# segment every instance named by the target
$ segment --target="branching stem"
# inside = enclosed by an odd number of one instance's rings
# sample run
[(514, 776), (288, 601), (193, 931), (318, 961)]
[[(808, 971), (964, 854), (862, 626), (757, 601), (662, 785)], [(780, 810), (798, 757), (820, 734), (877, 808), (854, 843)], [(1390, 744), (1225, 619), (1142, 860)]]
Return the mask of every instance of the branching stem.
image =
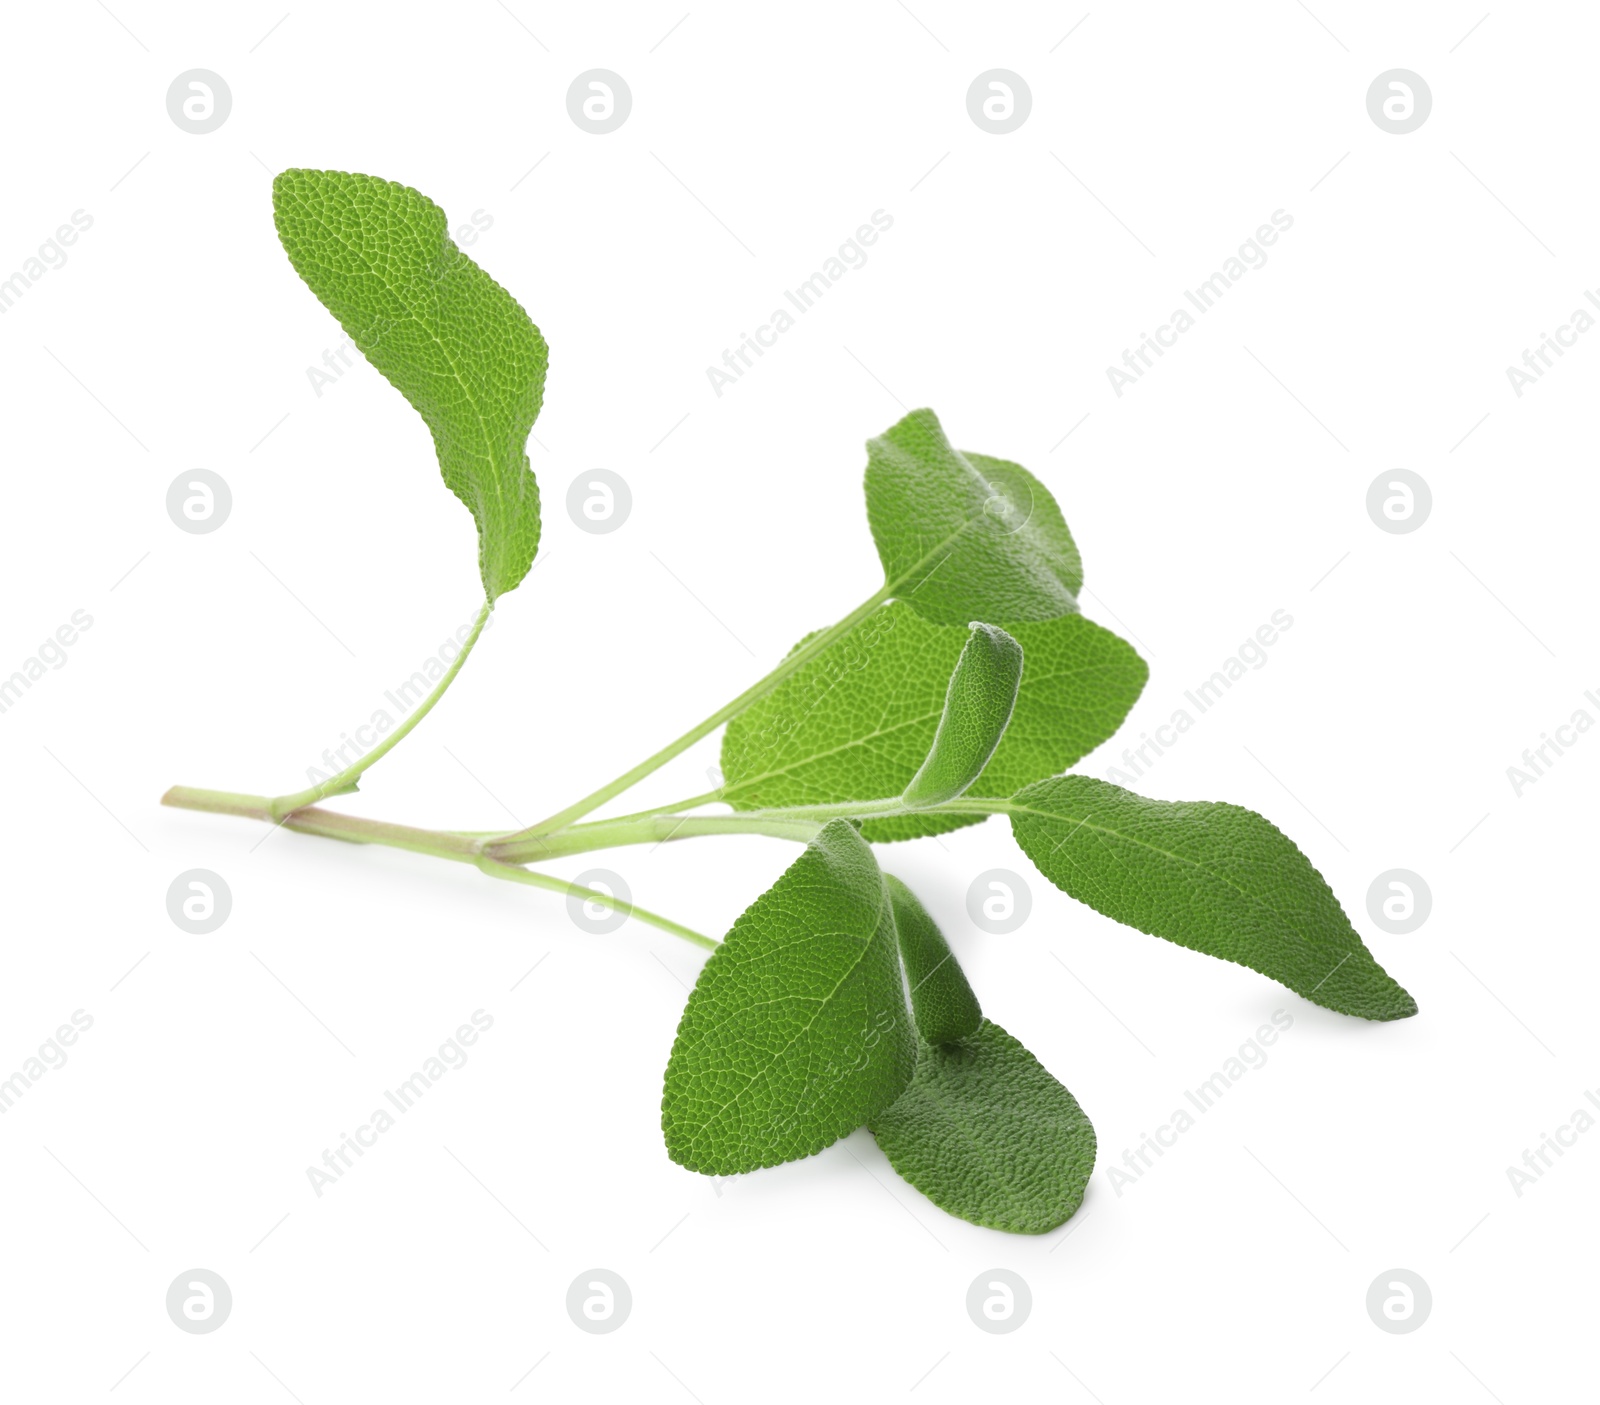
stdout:
[(403, 722), (374, 748), (338, 774), (305, 790), (273, 798), (268, 803), (272, 816), (279, 819), (331, 796), (350, 793), (357, 789), (360, 776), (398, 744), (431, 710), (447, 690), (472, 650), (488, 620), (493, 608), (487, 600), (480, 610), (468, 637), (434, 689)]
[(651, 810), (582, 824), (574, 822), (626, 790), (770, 692), (818, 654), (852, 630), (892, 596), (887, 586), (792, 654), (755, 685), (662, 750), (603, 787), (537, 825), (514, 833), (427, 830), (315, 808), (319, 800), (356, 790), (359, 777), (406, 736), (446, 692), (487, 623), (493, 605), (485, 602), (463, 647), (432, 692), (382, 743), (339, 774), (301, 792), (273, 797), (177, 786), (162, 796), (164, 805), (254, 819), (297, 832), (352, 842), (377, 844), (475, 865), (489, 876), (564, 893), (606, 905), (702, 947), (715, 948), (716, 941), (644, 908), (521, 865), (613, 847), (714, 835), (755, 834), (808, 843), (830, 819), (866, 819), (922, 813), (986, 814), (1004, 811), (1005, 801), (959, 800), (932, 810), (910, 810), (899, 798), (709, 815), (682, 813), (721, 799), (719, 790)]
[(788, 655), (777, 667), (718, 711), (645, 760), (592, 793), (541, 822), (504, 837), (506, 844), (560, 831), (627, 790), (759, 700), (821, 652), (847, 634), (893, 596), (893, 589), (887, 584), (849, 614)]

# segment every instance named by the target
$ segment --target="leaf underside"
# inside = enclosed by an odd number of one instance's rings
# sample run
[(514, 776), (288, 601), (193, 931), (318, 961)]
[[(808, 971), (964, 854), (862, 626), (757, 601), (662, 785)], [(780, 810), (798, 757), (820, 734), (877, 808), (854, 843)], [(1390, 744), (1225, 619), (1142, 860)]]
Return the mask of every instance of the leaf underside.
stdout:
[(831, 822), (774, 885), (741, 916), (703, 968), (684, 1012), (665, 1074), (661, 1122), (670, 1156), (691, 1170), (715, 1174), (740, 1173), (809, 1156), (859, 1127), (892, 1103), (912, 1076), (916, 1048), (899, 965), (893, 916), (884, 883), (869, 846), (846, 820)]
[[(839, 803), (900, 794), (933, 746), (951, 674), (968, 638), (967, 628), (929, 624), (904, 602), (883, 607), (730, 723), (722, 743), (723, 798), (736, 809)], [(1038, 622), (1003, 625), (1023, 648), (1025, 668), (1010, 722), (993, 756), (967, 795), (1005, 799), (1029, 783), (1062, 772), (1114, 733), (1144, 686), (1148, 668), (1131, 646), (1079, 614)], [(866, 821), (861, 832), (871, 841), (887, 841), (946, 831), (981, 820), (981, 816), (916, 815)]]
[(480, 574), (490, 602), (519, 584), (533, 562), (540, 536), (539, 494), (524, 448), (540, 406), (548, 358), (545, 340), (517, 302), (450, 240), (444, 210), (417, 191), (400, 184), (349, 172), (293, 169), (282, 172), (273, 183), (274, 215), (279, 237), (295, 269), (367, 358), (417, 409), (431, 432), (445, 483), (470, 510), (478, 528)]
[(869, 1126), (895, 1171), (946, 1212), (978, 1225), (1016, 1233), (1042, 1234), (1065, 1222), (1080, 1206), (1095, 1161), (1096, 1139), (1092, 1124), (1070, 1092), (1045, 1069), (1024, 1046), (994, 1022), (986, 1020), (973, 1035), (949, 1045), (920, 1044), (916, 1072), (907, 1091)]
[(1295, 844), (1261, 815), (1227, 803), (1155, 801), (1087, 776), (1069, 776), (1034, 783), (1013, 797), (1011, 817), (1016, 841), (1053, 884), (1101, 913), (1138, 930), (1256, 970), (1319, 1005), (1372, 1020), (1395, 1020), (1416, 1014), (1416, 1002), (1374, 960), (1325, 881)]

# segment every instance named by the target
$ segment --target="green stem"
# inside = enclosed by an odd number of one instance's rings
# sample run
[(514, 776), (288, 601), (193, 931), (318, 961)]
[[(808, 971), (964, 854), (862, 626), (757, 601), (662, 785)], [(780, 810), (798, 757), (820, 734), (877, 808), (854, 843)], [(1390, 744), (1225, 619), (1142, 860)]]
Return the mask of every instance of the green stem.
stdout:
[(1009, 813), (1009, 800), (963, 797), (936, 807), (909, 807), (897, 798), (736, 812), (730, 815), (696, 816), (651, 812), (577, 825), (556, 832), (527, 838), (511, 837), (485, 843), (482, 852), (496, 861), (515, 863), (535, 862), (600, 849), (715, 835), (752, 834), (809, 842), (830, 819), (866, 819), (935, 814), (987, 815)]
[[(608, 822), (619, 822), (637, 820), (655, 816), (681, 815), (685, 812), (721, 800), (723, 793), (719, 790), (620, 816), (614, 817)], [(502, 829), (484, 830), (452, 830), (443, 832), (473, 838), (508, 842), (515, 836)]]
[(279, 819), (331, 796), (355, 791), (361, 775), (391, 750), (427, 715), (449, 687), (479, 638), (493, 609), (492, 602), (485, 601), (464, 644), (434, 689), (400, 725), (373, 749), (337, 775), (302, 791), (277, 797), (268, 802), (271, 818)]
[(470, 837), (405, 826), (317, 808), (306, 808), (282, 815), (273, 813), (274, 801), (268, 797), (179, 786), (173, 787), (162, 796), (162, 805), (254, 819), (298, 832), (359, 843), (372, 843), (474, 864), (479, 854), (479, 842)]
[(714, 835), (755, 834), (809, 843), (821, 828), (821, 822), (806, 814), (774, 811), (712, 816), (659, 815), (594, 822), (531, 838), (513, 838), (484, 843), (482, 852), (492, 860), (517, 864), (540, 861), (601, 849)]
[(985, 815), (1010, 813), (1012, 806), (1008, 799), (964, 797), (937, 807), (911, 808), (894, 799), (746, 811), (725, 815), (700, 816), (647, 812), (634, 816), (592, 822), (530, 839), (496, 839), (492, 832), (434, 831), (315, 808), (302, 809), (281, 817), (273, 813), (267, 797), (178, 786), (162, 796), (163, 805), (262, 820), (298, 832), (360, 843), (375, 843), (462, 862), (513, 865), (575, 855), (602, 849), (710, 836), (759, 835), (809, 843), (826, 823), (836, 818), (865, 819), (938, 814)]
[(696, 796), (614, 818), (618, 820), (637, 820), (655, 816), (682, 815), (689, 811), (721, 800), (723, 792), (719, 789)]
[(855, 628), (894, 594), (888, 583), (849, 614), (788, 656), (771, 672), (724, 707), (639, 764), (591, 794), (537, 824), (505, 836), (500, 847), (560, 831), (628, 789), (759, 700), (822, 651)]
[(559, 892), (588, 901), (593, 901), (670, 933), (705, 949), (714, 950), (720, 945), (718, 941), (625, 900), (547, 874), (481, 857), (477, 865), (483, 872), (493, 877)]
[(162, 798), (163, 805), (255, 819), (298, 832), (359, 843), (372, 843), (474, 865), (491, 876), (553, 890), (606, 905), (709, 950), (719, 943), (665, 917), (590, 888), (500, 862), (480, 852), (480, 843), (469, 836), (427, 830), (313, 808), (304, 809), (282, 816), (275, 815), (268, 797), (179, 786), (171, 788)]

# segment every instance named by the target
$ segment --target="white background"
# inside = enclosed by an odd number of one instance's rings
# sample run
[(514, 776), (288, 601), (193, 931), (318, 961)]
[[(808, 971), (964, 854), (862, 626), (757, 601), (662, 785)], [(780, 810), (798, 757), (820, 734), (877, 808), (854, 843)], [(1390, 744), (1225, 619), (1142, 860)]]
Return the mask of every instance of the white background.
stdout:
[[(1592, 626), (1596, 337), (1585, 338), (1519, 399), (1505, 373), (1599, 283), (1594, 14), (1573, 3), (1482, 13), (1484, 3), (1052, 7), (944, 3), (666, 6), (338, 5), (294, 9), (84, 2), (9, 12), (1, 277), (81, 208), (94, 226), (0, 318), (8, 464), (0, 671), (9, 674), (79, 608), (95, 623), (1, 721), (7, 881), (0, 1072), (11, 1073), (77, 1008), (94, 1027), (0, 1119), (6, 1395), (19, 1400), (342, 1400), (817, 1399), (1298, 1400), (1551, 1400), (1588, 1367), (1600, 1133), (1585, 1136), (1518, 1198), (1505, 1172), (1597, 1087), (1590, 734), (1518, 798), (1505, 769), (1600, 687)], [(1390, 1026), (1340, 1018), (1251, 973), (1117, 927), (1050, 888), (998, 823), (881, 852), (942, 920), (986, 1007), (1071, 1087), (1097, 1124), (1101, 1161), (1078, 1217), (1038, 1240), (951, 1220), (896, 1177), (864, 1131), (808, 1161), (715, 1186), (669, 1163), (657, 1129), (661, 1072), (699, 953), (637, 923), (605, 938), (581, 932), (558, 899), (434, 861), (157, 807), (169, 783), (284, 792), (477, 608), (472, 522), (441, 487), (422, 422), (365, 364), (316, 396), (305, 371), (343, 336), (286, 263), (270, 223), (270, 173), (294, 164), (375, 172), (494, 222), (470, 252), (528, 307), (553, 349), (533, 459), (546, 499), (543, 559), (497, 617), (445, 704), (340, 807), (407, 822), (476, 828), (536, 820), (657, 748), (871, 592), (880, 578), (861, 503), (862, 443), (915, 405), (933, 405), (959, 445), (1026, 463), (1053, 489), (1085, 553), (1088, 615), (1137, 641), (1152, 677), (1123, 734), (1082, 766), (1100, 775), (1279, 608), (1294, 627), (1138, 784), (1151, 795), (1251, 805), (1299, 840), (1422, 1013)], [(740, 838), (586, 856), (561, 868), (612, 867), (645, 905), (719, 933), (795, 856), (782, 842)], [(477, 1008), (495, 1019), (470, 1056), (320, 1199), (305, 1172)], [(716, 397), (705, 370), (880, 208), (894, 227), (737, 385)], [(1270, 1057), (1120, 1197), (1106, 1172), (1278, 1008), (1294, 1019)], [(1280, 208), (1293, 229), (1121, 399), (1104, 371)], [(995, 866), (1027, 876), (1033, 916), (1014, 936), (985, 936), (966, 917), (967, 884)], [(567, 1284), (596, 1265), (623, 1275), (635, 1300), (622, 1331), (585, 1336), (565, 1314)], [(196, 1265), (228, 1280), (234, 1311), (214, 1335), (184, 1335), (165, 1314), (167, 1284)], [(192, 937), (167, 917), (167, 885), (197, 866), (225, 876), (235, 907), (219, 932)], [(180, 533), (164, 510), (169, 482), (202, 467), (231, 484), (232, 517), (212, 536)], [(611, 536), (580, 533), (563, 509), (569, 483), (602, 467), (631, 484), (633, 515)], [(1366, 914), (1368, 884), (1394, 866), (1424, 875), (1435, 905), (1420, 931), (1388, 936)], [(1400, 466), (1431, 484), (1433, 515), (1414, 535), (1381, 533), (1364, 508), (1369, 483)], [(969, 1283), (1000, 1266), (1030, 1283), (1033, 1316), (1009, 1336), (977, 1331), (964, 1308)], [(622, 129), (597, 138), (568, 119), (567, 85), (594, 66), (622, 74), (635, 104)], [(1412, 1335), (1380, 1333), (1364, 1308), (1369, 1283), (1398, 1266), (1429, 1282), (1433, 1316)], [(1367, 86), (1395, 66), (1423, 75), (1435, 106), (1420, 131), (1395, 137), (1368, 118)], [(200, 66), (226, 78), (234, 110), (209, 136), (180, 131), (164, 106), (174, 76)], [(994, 137), (967, 116), (967, 86), (995, 66), (1024, 76), (1034, 108), (1018, 132)], [(709, 740), (629, 800), (628, 809), (708, 788)]]

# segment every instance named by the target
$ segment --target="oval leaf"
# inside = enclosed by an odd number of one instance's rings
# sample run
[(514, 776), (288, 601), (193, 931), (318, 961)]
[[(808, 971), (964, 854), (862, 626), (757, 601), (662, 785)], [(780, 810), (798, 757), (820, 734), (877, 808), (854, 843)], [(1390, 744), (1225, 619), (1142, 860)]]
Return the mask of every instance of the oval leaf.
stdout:
[(859, 1127), (894, 1101), (912, 1075), (916, 1051), (897, 954), (894, 920), (883, 879), (869, 846), (847, 820), (830, 823), (777, 882), (740, 917), (703, 969), (684, 1012), (665, 1074), (662, 1123), (669, 1155), (693, 1171), (734, 1174), (809, 1156)]
[(978, 1225), (1018, 1233), (1043, 1234), (1067, 1220), (1081, 1204), (1097, 1151), (1093, 1126), (1074, 1098), (1014, 1037), (989, 1020), (974, 1035), (948, 1046), (920, 1045), (915, 1076), (907, 1091), (869, 1126), (895, 1171), (946, 1212)]
[(940, 720), (929, 753), (901, 796), (907, 807), (920, 808), (940, 805), (963, 794), (981, 774), (1002, 739), (1013, 710), (1023, 672), (1024, 654), (1016, 639), (997, 627), (975, 622), (949, 679)]
[(471, 511), (479, 532), (480, 573), (490, 602), (519, 584), (532, 564), (540, 534), (539, 495), (524, 447), (541, 404), (548, 354), (543, 337), (517, 302), (452, 242), (442, 209), (411, 187), (349, 172), (290, 169), (273, 182), (274, 215), (279, 237), (295, 269), (367, 358), (416, 408), (431, 431), (445, 483)]
[[(969, 636), (965, 628), (929, 624), (902, 602), (885, 606), (728, 724), (721, 751), (723, 798), (737, 809), (837, 803), (898, 795), (908, 784), (934, 743), (951, 674)], [(1146, 682), (1148, 667), (1127, 643), (1079, 614), (1047, 621), (1004, 625), (1024, 650), (1026, 665), (1009, 725), (989, 763), (967, 794), (988, 798), (1007, 798), (1025, 785), (1064, 771), (1115, 732)], [(866, 821), (862, 833), (872, 841), (912, 838), (982, 821), (979, 816), (915, 815)]]
[(1055, 501), (1040, 481), (1018, 464), (953, 450), (932, 410), (915, 410), (869, 444), (865, 483), (869, 521), (890, 590), (932, 623), (963, 624), (974, 619), (1017, 621), (1043, 620), (1075, 612), (1082, 583), (1082, 560)]
[(1376, 1021), (1415, 1015), (1418, 1005), (1372, 957), (1323, 878), (1291, 840), (1258, 813), (1225, 803), (1155, 801), (1090, 777), (1068, 776), (1031, 785), (1013, 797), (1011, 815), (1016, 840), (1041, 872), (1059, 888), (1103, 914), (1139, 930), (1259, 971), (1318, 1005)]
[(891, 875), (886, 875), (902, 960), (906, 970), (916, 1028), (921, 1039), (931, 1044), (943, 1044), (974, 1034), (983, 1022), (979, 1002), (935, 921), (905, 884)]

